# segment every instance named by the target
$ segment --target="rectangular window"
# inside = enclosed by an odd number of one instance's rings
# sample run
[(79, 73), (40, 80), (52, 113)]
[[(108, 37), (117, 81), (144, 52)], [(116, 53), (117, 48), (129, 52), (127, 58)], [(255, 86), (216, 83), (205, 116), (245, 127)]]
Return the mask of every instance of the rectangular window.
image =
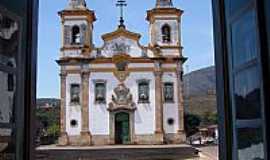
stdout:
[(79, 104), (80, 102), (80, 85), (78, 84), (71, 84), (70, 93), (70, 97), (71, 101), (70, 99), (71, 104)]
[(95, 85), (95, 101), (96, 103), (105, 104), (106, 102), (106, 83), (104, 82), (96, 82)]
[(231, 34), (232, 38), (231, 49), (231, 55), (230, 59), (231, 63), (231, 72), (232, 80), (231, 78), (232, 100), (233, 124), (234, 148), (236, 149), (234, 152), (234, 156), (239, 159), (251, 160), (256, 159), (264, 159), (264, 141), (263, 126), (262, 124), (263, 120), (262, 111), (263, 107), (261, 89), (262, 84), (260, 62), (260, 49), (258, 41), (258, 35), (256, 13), (255, 9), (244, 11), (239, 18), (233, 20), (231, 24)]
[(174, 101), (174, 87), (173, 83), (164, 83), (164, 101), (167, 103), (173, 103)]
[(138, 83), (138, 96), (139, 94), (138, 98), (139, 98), (138, 102), (141, 103), (149, 103), (149, 90), (150, 90), (149, 86), (149, 82), (147, 81), (142, 81)]

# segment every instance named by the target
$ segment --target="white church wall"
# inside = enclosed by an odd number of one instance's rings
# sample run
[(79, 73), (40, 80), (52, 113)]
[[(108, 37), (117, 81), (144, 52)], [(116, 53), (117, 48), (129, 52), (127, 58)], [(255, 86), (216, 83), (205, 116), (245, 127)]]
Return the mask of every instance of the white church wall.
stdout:
[[(168, 82), (172, 82), (174, 85), (174, 103), (164, 103), (164, 116), (163, 121), (165, 133), (177, 133), (178, 127), (179, 129), (178, 114), (178, 106), (177, 89), (177, 78), (175, 73), (173, 72), (167, 72), (163, 74), (163, 78), (162, 79), (163, 83)], [(173, 119), (174, 121), (173, 125), (169, 125), (168, 122), (169, 119)]]
[[(151, 72), (132, 72), (128, 78), (125, 83), (126, 86), (130, 88), (131, 94), (132, 92), (134, 102), (136, 103), (137, 109), (135, 112), (135, 134), (140, 135), (150, 134), (154, 134), (155, 126), (155, 78), (153, 73)], [(149, 85), (150, 91), (149, 96), (150, 94), (150, 103), (148, 104), (138, 104), (138, 86), (137, 81), (142, 79), (149, 80)]]
[[(154, 40), (158, 43), (157, 44), (162, 46), (163, 45), (168, 45), (177, 46), (179, 42), (179, 34), (180, 36), (179, 32), (180, 28), (179, 29), (178, 21), (176, 20), (164, 20), (160, 19), (162, 20), (156, 20), (152, 27), (154, 27), (151, 30), (155, 31), (156, 34), (155, 37), (151, 37), (154, 38), (156, 39)], [(166, 24), (168, 24), (171, 28), (171, 41), (173, 42), (169, 43), (164, 44), (162, 41), (162, 27)]]
[[(71, 27), (76, 25), (79, 26), (83, 24), (87, 25), (89, 23), (85, 20), (78, 20), (80, 19), (87, 18), (84, 16), (71, 16), (69, 17), (65, 17), (65, 20), (63, 25), (65, 26), (68, 25), (66, 26), (71, 26)], [(83, 55), (81, 55), (82, 51), (81, 49), (77, 49), (75, 50), (69, 50), (61, 51), (60, 57), (83, 57)], [(64, 43), (64, 36), (63, 34), (65, 33), (62, 33), (62, 43)]]
[(90, 64), (90, 68), (92, 69), (101, 68), (115, 68), (115, 64)]
[(162, 68), (173, 68), (177, 67), (177, 64), (162, 64)]
[(146, 68), (144, 67), (148, 68), (146, 67), (150, 68), (152, 67), (153, 68), (154, 67), (154, 63), (131, 63), (127, 66), (131, 68), (136, 68), (140, 67), (141, 68)]
[(61, 52), (61, 55), (59, 56), (64, 57), (84, 57), (82, 54), (81, 56), (82, 50), (78, 49), (79, 50), (68, 50)]
[[(89, 90), (90, 94), (89, 95), (89, 113), (90, 121), (89, 126), (90, 130), (93, 135), (109, 135), (109, 113), (107, 110), (109, 102), (110, 103), (114, 88), (116, 88), (118, 84), (118, 81), (112, 73), (97, 72), (93, 72), (90, 74), (90, 78), (89, 83), (90, 83)], [(95, 101), (95, 92), (94, 94), (95, 88), (95, 81), (97, 80), (101, 80), (106, 81), (106, 104), (96, 104)]]
[[(81, 106), (79, 105), (71, 105), (70, 100), (70, 92), (71, 84), (80, 84), (81, 86), (81, 78), (80, 74), (68, 74), (66, 80), (66, 128), (68, 135), (80, 135), (81, 129)], [(77, 121), (77, 126), (73, 127), (72, 127), (70, 123), (72, 119)]]
[(180, 54), (179, 49), (164, 49), (166, 48), (162, 49), (162, 52), (163, 56), (179, 56)]
[[(66, 18), (65, 23), (64, 21), (64, 25), (75, 26), (73, 25), (78, 25), (78, 26), (82, 24), (86, 24), (87, 26), (87, 21), (85, 20), (78, 20), (78, 18), (82, 18), (81, 19), (86, 17), (82, 16), (77, 16), (79, 17), (74, 17)], [(76, 18), (77, 19), (72, 19), (72, 18)]]

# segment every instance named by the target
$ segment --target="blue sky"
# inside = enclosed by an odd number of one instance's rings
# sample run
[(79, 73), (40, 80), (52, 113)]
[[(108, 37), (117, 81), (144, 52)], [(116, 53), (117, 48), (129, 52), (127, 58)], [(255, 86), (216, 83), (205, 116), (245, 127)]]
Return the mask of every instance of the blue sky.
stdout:
[[(59, 98), (60, 94), (59, 91), (60, 86), (59, 73), (59, 68), (55, 61), (58, 59), (61, 40), (60, 18), (58, 17), (57, 12), (65, 8), (68, 4), (68, 0), (40, 0), (39, 27), (39, 36), (38, 59), (38, 79), (37, 98), (43, 98), (47, 97), (52, 98)], [(211, 0), (173, 0), (175, 6), (185, 11), (182, 20), (182, 44), (184, 48), (184, 56), (188, 57), (189, 59), (185, 66), (185, 71), (191, 71), (212, 65), (214, 64), (213, 34)], [(115, 5), (116, 0), (87, 0), (87, 4), (89, 8), (95, 11), (97, 18), (97, 20), (94, 25), (94, 42), (97, 47), (103, 44), (100, 36), (105, 33), (110, 32), (115, 30), (118, 24), (118, 18), (119, 12)], [(127, 0), (128, 6), (125, 10), (125, 18), (127, 29), (134, 32), (140, 33), (142, 36), (140, 43), (144, 45), (148, 45), (148, 23), (145, 19), (147, 10), (153, 8), (155, 5), (155, 0)]]

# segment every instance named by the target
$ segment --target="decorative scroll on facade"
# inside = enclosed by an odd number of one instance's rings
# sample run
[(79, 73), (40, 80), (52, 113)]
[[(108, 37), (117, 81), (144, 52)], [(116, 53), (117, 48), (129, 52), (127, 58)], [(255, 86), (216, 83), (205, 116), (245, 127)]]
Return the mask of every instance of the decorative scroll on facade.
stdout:
[(136, 106), (134, 102), (133, 103), (133, 99), (129, 89), (123, 84), (121, 84), (116, 88), (114, 90), (115, 95), (112, 95), (112, 101), (109, 105), (109, 106), (108, 110), (111, 111), (124, 110), (128, 110), (132, 111), (136, 110)]

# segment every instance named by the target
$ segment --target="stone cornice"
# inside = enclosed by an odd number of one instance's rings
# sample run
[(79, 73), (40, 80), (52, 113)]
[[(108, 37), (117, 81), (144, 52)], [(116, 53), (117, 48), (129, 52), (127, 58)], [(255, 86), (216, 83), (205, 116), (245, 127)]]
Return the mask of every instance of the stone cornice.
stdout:
[(92, 22), (96, 21), (96, 19), (95, 12), (91, 10), (87, 9), (78, 9), (76, 10), (63, 10), (58, 12), (58, 14), (62, 19), (62, 23), (64, 20), (65, 16), (86, 16), (88, 21), (91, 23)]
[(175, 15), (180, 18), (184, 11), (181, 10), (176, 8), (155, 8), (151, 10), (149, 10), (147, 11), (147, 15), (146, 20), (150, 21), (148, 22), (153, 22), (154, 18), (154, 16), (159, 15)]
[[(84, 63), (95, 64), (110, 63), (114, 63), (114, 61), (112, 57), (108, 58), (103, 58), (105, 57), (99, 58), (98, 58), (80, 57), (64, 57), (56, 61), (59, 65), (72, 64)], [(163, 63), (174, 63), (177, 61), (182, 61), (183, 63), (188, 59), (185, 57), (175, 56), (167, 57), (162, 56), (158, 57), (147, 58), (143, 57), (131, 57), (128, 59), (129, 63), (155, 63), (157, 60), (162, 62)]]

